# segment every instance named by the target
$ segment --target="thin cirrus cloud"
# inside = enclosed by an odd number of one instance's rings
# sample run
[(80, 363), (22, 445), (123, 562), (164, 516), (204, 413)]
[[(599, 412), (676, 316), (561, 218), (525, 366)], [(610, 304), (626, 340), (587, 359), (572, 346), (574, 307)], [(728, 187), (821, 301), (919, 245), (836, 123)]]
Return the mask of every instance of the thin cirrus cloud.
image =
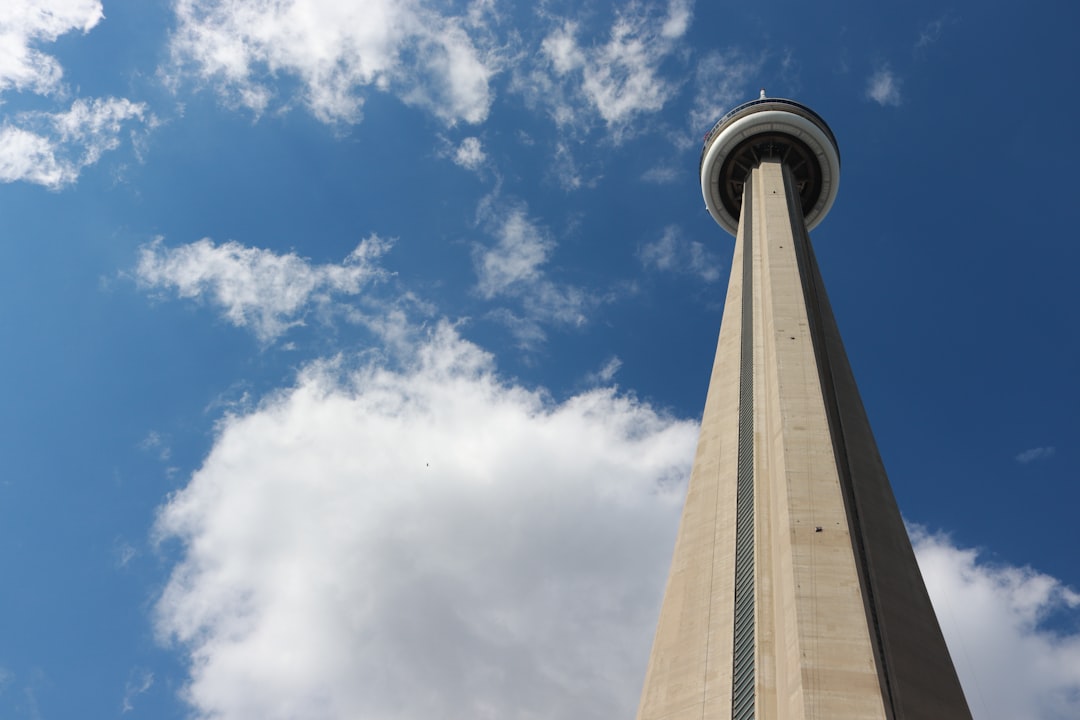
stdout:
[(176, 247), (169, 247), (159, 238), (141, 248), (133, 277), (143, 289), (175, 292), (181, 298), (203, 300), (216, 307), (227, 321), (236, 326), (249, 328), (262, 343), (269, 343), (283, 335), (289, 328), (303, 323), (306, 313), (313, 307), (325, 307), (338, 296), (356, 296), (366, 287), (387, 275), (377, 262), (390, 248), (391, 242), (373, 235), (364, 240), (339, 264), (314, 264), (294, 253), (280, 254), (264, 249), (245, 246), (233, 241), (218, 245), (208, 238)]
[[(197, 473), (160, 508), (155, 532), (159, 543), (178, 543), (180, 559), (155, 607), (156, 630), (187, 657), (189, 671), (183, 695), (201, 719), (381, 717), (391, 720), (482, 717), (603, 719), (633, 715), (698, 428), (606, 387), (593, 388), (562, 401), (500, 378), (491, 356), (443, 321), (419, 338), (394, 361), (327, 360), (309, 363), (292, 386), (221, 422), (213, 447)], [(971, 704), (980, 720), (1063, 720), (1080, 714), (1080, 636), (1070, 622), (1050, 623), (1055, 614), (1078, 612), (1080, 595), (1043, 573), (984, 561), (975, 550), (958, 547), (948, 537), (912, 527), (917, 555)], [(617, 368), (614, 358), (602, 374), (609, 380)]]
[[(157, 121), (145, 105), (125, 98), (76, 98), (67, 109), (26, 111), (3, 115), (0, 121), (0, 182), (25, 181), (57, 190), (76, 181), (83, 169), (96, 163), (104, 153), (119, 147), (122, 131), (133, 126), (154, 127)], [(63, 69), (58, 59), (39, 49), (38, 45), (54, 42), (61, 36), (74, 31), (90, 32), (103, 18), (102, 4), (96, 0), (7, 0), (0, 20), (0, 105), (11, 99), (9, 94), (27, 92), (56, 100), (66, 94), (63, 82)]]
[(734, 50), (724, 52), (712, 51), (699, 60), (694, 75), (694, 99), (690, 115), (690, 125), (695, 132), (691, 134), (688, 144), (694, 145), (728, 109), (748, 99), (743, 94), (748, 81), (760, 74), (764, 62), (763, 57), (750, 57)]
[(1055, 447), (1051, 446), (1034, 447), (1017, 454), (1014, 459), (1021, 464), (1028, 464), (1040, 460), (1048, 459), (1054, 455), (1056, 451)]
[(503, 62), (489, 34), (483, 5), (457, 18), (421, 3), (374, 0), (363, 3), (343, 3), (336, 0), (285, 0), (271, 4), (257, 0), (178, 0), (175, 5), (177, 28), (171, 40), (172, 65), (167, 73), (177, 82), (189, 74), (214, 85), (228, 101), (260, 114), (274, 103), (278, 77), (289, 76), (300, 82), (299, 96), (278, 99), (284, 107), (299, 100), (321, 121), (354, 123), (360, 121), (366, 94), (370, 89), (391, 92), (405, 102), (426, 109), (448, 124), (482, 122), (487, 116), (493, 97), (490, 81)]

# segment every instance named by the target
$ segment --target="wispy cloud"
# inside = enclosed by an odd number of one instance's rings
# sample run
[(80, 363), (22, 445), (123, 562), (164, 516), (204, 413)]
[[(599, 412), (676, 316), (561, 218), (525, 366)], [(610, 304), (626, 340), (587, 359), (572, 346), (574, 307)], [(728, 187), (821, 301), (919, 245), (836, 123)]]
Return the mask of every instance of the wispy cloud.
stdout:
[(596, 385), (603, 385), (610, 384), (614, 379), (623, 364), (622, 360), (616, 356), (611, 356), (600, 369), (587, 375), (586, 379), (589, 384)]
[[(693, 131), (688, 141), (689, 146), (698, 144), (702, 137), (723, 114), (733, 106), (757, 96), (752, 84), (761, 71), (763, 63), (762, 57), (752, 57), (735, 49), (724, 52), (713, 51), (698, 59), (694, 75), (694, 99), (690, 117), (690, 124)], [(748, 90), (754, 94), (748, 96)]]
[(557, 142), (555, 148), (555, 152), (552, 161), (552, 171), (559, 186), (568, 191), (594, 187), (602, 180), (602, 175), (582, 168), (571, 147), (567, 142)]
[(660, 184), (669, 184), (675, 182), (679, 177), (681, 170), (673, 166), (665, 165), (658, 165), (649, 169), (642, 174), (641, 179), (645, 182)]
[(474, 264), (478, 278), (477, 291), (487, 300), (512, 299), (521, 302), (520, 312), (502, 307), (495, 316), (504, 320), (525, 347), (532, 346), (545, 335), (540, 325), (551, 323), (578, 327), (587, 322), (587, 313), (600, 302), (595, 296), (576, 286), (556, 282), (549, 277), (546, 266), (557, 245), (549, 232), (529, 216), (525, 203), (505, 203), (492, 194), (481, 202), (478, 211), (479, 222), (495, 240), (491, 245), (474, 245)]
[(168, 461), (171, 456), (171, 449), (167, 438), (157, 431), (151, 430), (143, 440), (139, 444), (139, 449), (156, 454), (161, 461)]
[[(22, 181), (41, 185), (55, 190), (75, 182), (83, 169), (98, 162), (103, 154), (118, 147), (123, 130), (135, 127), (153, 128), (157, 121), (144, 104), (123, 98), (107, 97), (73, 100), (67, 109), (39, 110), (0, 116), (0, 182)], [(4, 94), (26, 92), (58, 100), (70, 95), (63, 85), (63, 69), (57, 58), (40, 50), (39, 45), (56, 41), (59, 37), (73, 31), (89, 32), (103, 19), (102, 4), (96, 0), (52, 0), (44, 5), (36, 0), (6, 0), (0, 19), (0, 105), (5, 103)]]
[(935, 43), (939, 40), (945, 27), (953, 22), (952, 15), (945, 14), (927, 24), (920, 32), (914, 46), (914, 51), (917, 53)]
[(545, 107), (558, 126), (588, 128), (597, 119), (604, 124), (611, 139), (619, 143), (627, 134), (631, 123), (640, 116), (658, 111), (670, 100), (680, 85), (678, 77), (667, 77), (661, 71), (661, 65), (676, 53), (689, 25), (693, 5), (687, 0), (671, 0), (663, 7), (656, 3), (632, 3), (617, 12), (604, 43), (584, 43), (579, 39), (582, 33), (580, 21), (563, 18), (544, 38), (540, 47), (540, 63), (517, 75), (515, 85), (534, 104)]
[[(527, 216), (527, 209), (523, 205), (508, 209), (502, 217), (495, 221), (497, 240), (495, 244), (477, 249), (476, 265), (479, 279), (478, 288), (482, 295), (489, 299), (508, 292), (516, 286), (535, 284), (543, 278), (543, 267), (555, 245), (549, 235)], [(496, 213), (494, 209), (484, 209), (484, 213)]]
[(367, 285), (388, 275), (376, 262), (390, 248), (391, 242), (373, 235), (359, 243), (341, 264), (314, 264), (294, 253), (280, 254), (231, 241), (218, 245), (208, 238), (176, 247), (169, 247), (159, 238), (140, 249), (135, 278), (142, 288), (174, 291), (179, 297), (206, 301), (219, 308), (226, 320), (236, 326), (250, 328), (261, 342), (268, 343), (285, 333), (289, 328), (303, 323), (305, 314), (311, 306), (327, 306), (335, 296), (356, 296)]
[(893, 72), (889, 66), (885, 65), (880, 68), (869, 78), (866, 90), (866, 97), (876, 102), (882, 106), (897, 106), (901, 105), (900, 80)]
[(1044, 447), (1037, 447), (1026, 450), (1016, 455), (1015, 460), (1022, 464), (1027, 464), (1039, 460), (1047, 459), (1051, 457), (1055, 454), (1055, 447), (1050, 446)]
[(426, 3), (372, 0), (362, 3), (343, 3), (338, 0), (285, 0), (268, 4), (260, 0), (177, 0), (174, 6), (178, 25), (172, 39), (172, 79), (177, 83), (189, 74), (214, 85), (227, 101), (259, 113), (269, 108), (285, 84), (275, 80), (284, 75), (299, 81), (300, 93), (277, 100), (283, 108), (300, 101), (322, 122), (360, 122), (366, 92), (375, 90), (393, 93), (406, 103), (421, 107), (451, 126), (458, 122), (479, 123), (486, 118), (493, 99), (491, 80), (503, 61), (496, 43), (488, 37), (485, 3), (476, 3), (461, 17), (445, 15)]
[(154, 682), (154, 675), (151, 671), (144, 669), (135, 669), (131, 671), (127, 684), (126, 682), (121, 708), (122, 715), (133, 710), (134, 710), (134, 702), (137, 696), (141, 695), (149, 691)]
[(123, 538), (115, 538), (113, 545), (113, 556), (116, 567), (121, 569), (126, 568), (131, 561), (138, 555), (137, 549)]
[(716, 282), (720, 277), (721, 263), (716, 255), (710, 251), (700, 242), (687, 240), (677, 226), (668, 226), (658, 240), (643, 245), (638, 252), (639, 259), (644, 267), (648, 268), (652, 267), (662, 271), (696, 275), (706, 282)]

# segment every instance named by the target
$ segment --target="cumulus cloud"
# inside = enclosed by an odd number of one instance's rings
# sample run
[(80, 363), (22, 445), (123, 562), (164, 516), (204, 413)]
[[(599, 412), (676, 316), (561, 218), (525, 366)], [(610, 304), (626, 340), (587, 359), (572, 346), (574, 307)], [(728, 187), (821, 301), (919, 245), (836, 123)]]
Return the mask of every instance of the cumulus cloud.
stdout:
[(89, 32), (103, 17), (102, 3), (98, 0), (5, 0), (0, 11), (0, 93), (11, 90), (50, 94), (59, 88), (63, 72), (58, 60), (35, 47), (41, 43), (52, 43), (60, 36), (72, 31)]
[(1045, 447), (1037, 447), (1026, 450), (1016, 455), (1015, 460), (1022, 464), (1027, 464), (1039, 460), (1051, 458), (1055, 453), (1055, 447), (1051, 446)]
[[(563, 718), (581, 720), (631, 716), (637, 701), (696, 435), (694, 423), (675, 420), (603, 386), (555, 403), (543, 389), (526, 388), (498, 377), (491, 356), (441, 322), (392, 364), (368, 364), (342, 357), (306, 366), (291, 386), (220, 422), (212, 450), (187, 484), (161, 507), (155, 528), (159, 542), (179, 543), (179, 559), (155, 608), (156, 629), (187, 657), (189, 674), (183, 694), (200, 719), (295, 718)], [(1036, 570), (986, 562), (979, 553), (917, 527), (912, 532), (920, 564), (971, 705), (980, 720), (1063, 720), (1080, 716), (1080, 594)]]
[(167, 247), (160, 238), (140, 248), (135, 278), (143, 288), (172, 290), (181, 298), (204, 299), (217, 307), (227, 321), (239, 327), (249, 327), (261, 342), (268, 343), (285, 333), (289, 328), (302, 323), (305, 313), (313, 306), (327, 306), (335, 295), (358, 295), (364, 287), (387, 275), (376, 261), (390, 248), (391, 242), (373, 235), (359, 243), (341, 264), (314, 264), (294, 253), (280, 254), (231, 241), (218, 245), (208, 238), (176, 247)]
[(477, 244), (474, 248), (474, 264), (478, 277), (477, 292), (487, 300), (512, 299), (520, 301), (522, 314), (504, 308), (497, 315), (511, 328), (523, 347), (531, 347), (545, 337), (539, 323), (554, 323), (578, 327), (587, 322), (587, 312), (601, 302), (598, 298), (578, 287), (553, 281), (544, 268), (557, 245), (548, 232), (529, 216), (525, 204), (504, 204), (491, 196), (481, 202), (478, 213), (481, 223), (495, 239), (491, 245)]
[[(359, 122), (368, 88), (391, 92), (407, 103), (424, 108), (449, 125), (461, 121), (475, 124), (486, 119), (492, 99), (490, 81), (501, 61), (485, 27), (484, 3), (476, 3), (464, 17), (450, 17), (419, 1), (371, 0), (361, 3), (343, 3), (336, 0), (281, 0), (270, 4), (259, 0), (176, 0), (177, 29), (172, 38), (173, 75), (176, 80), (189, 72), (214, 85), (229, 101), (259, 113), (269, 107), (285, 75), (300, 83), (299, 100), (324, 122)], [(286, 96), (284, 106), (294, 101)]]
[(84, 168), (97, 162), (105, 152), (118, 147), (123, 130), (139, 123), (155, 124), (144, 103), (136, 103), (127, 99), (110, 97), (89, 100), (81, 99), (74, 101), (69, 110), (62, 112), (30, 112), (17, 115), (14, 125), (6, 120), (0, 127), (0, 182), (25, 181), (57, 189), (74, 182)]
[(641, 115), (659, 111), (675, 93), (680, 83), (677, 77), (665, 77), (660, 67), (675, 54), (690, 22), (692, 4), (687, 0), (670, 0), (665, 9), (653, 3), (634, 3), (620, 10), (613, 21), (606, 43), (595, 45), (582, 44), (579, 39), (580, 23), (573, 20), (562, 20), (542, 41), (539, 56), (542, 62), (530, 71), (519, 73), (515, 83), (531, 102), (546, 108), (558, 125), (588, 126), (596, 116), (603, 122), (615, 140), (620, 140), (631, 122)]
[(443, 323), (410, 352), (404, 366), (351, 366), (343, 360), (316, 363), (301, 372), (294, 386), (267, 398), (256, 410), (223, 419), (211, 453), (191, 479), (160, 511), (156, 529), (162, 541), (179, 540), (182, 557), (155, 609), (158, 631), (181, 647), (191, 664), (185, 696), (200, 718), (482, 718), (569, 718), (584, 720), (631, 716), (637, 700), (696, 432), (694, 423), (674, 420), (633, 399), (600, 387), (555, 404), (545, 392), (508, 383), (496, 376), (491, 357)]
[(653, 267), (662, 271), (695, 275), (707, 282), (716, 282), (720, 277), (721, 263), (714, 253), (709, 252), (701, 242), (686, 240), (677, 226), (667, 226), (660, 238), (653, 242), (644, 244), (639, 250), (638, 257), (644, 267)]
[(901, 104), (900, 81), (888, 66), (884, 66), (875, 72), (869, 79), (866, 91), (866, 97), (883, 106), (897, 106)]
[[(973, 714), (981, 720), (1067, 720), (1080, 715), (1080, 595), (1056, 579), (1030, 568), (996, 564), (983, 560), (977, 550), (957, 547), (948, 537), (916, 527), (911, 530), (920, 565)], [(1054, 623), (1055, 616), (1063, 615), (1070, 619)]]

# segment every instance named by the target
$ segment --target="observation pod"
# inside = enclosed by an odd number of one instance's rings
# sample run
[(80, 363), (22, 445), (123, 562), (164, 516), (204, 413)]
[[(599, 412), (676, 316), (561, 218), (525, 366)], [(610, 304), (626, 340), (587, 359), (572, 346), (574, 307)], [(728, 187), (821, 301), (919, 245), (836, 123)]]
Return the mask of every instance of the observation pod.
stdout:
[(828, 213), (837, 195), (840, 171), (840, 156), (835, 137), (826, 122), (808, 107), (792, 100), (766, 97), (762, 91), (762, 98), (742, 104), (725, 114), (713, 127), (705, 137), (699, 168), (702, 192), (708, 210), (717, 223), (734, 236), (737, 232), (744, 186), (752, 169), (766, 158), (776, 158), (791, 169), (801, 203), (806, 229), (811, 231)]

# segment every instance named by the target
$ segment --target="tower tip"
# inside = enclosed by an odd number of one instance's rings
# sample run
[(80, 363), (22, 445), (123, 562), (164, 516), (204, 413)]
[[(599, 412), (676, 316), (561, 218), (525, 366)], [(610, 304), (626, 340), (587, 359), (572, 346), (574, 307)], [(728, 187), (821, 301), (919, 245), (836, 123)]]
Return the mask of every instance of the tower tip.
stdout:
[(759, 98), (762, 99), (766, 99), (766, 92), (765, 88), (761, 88)]

